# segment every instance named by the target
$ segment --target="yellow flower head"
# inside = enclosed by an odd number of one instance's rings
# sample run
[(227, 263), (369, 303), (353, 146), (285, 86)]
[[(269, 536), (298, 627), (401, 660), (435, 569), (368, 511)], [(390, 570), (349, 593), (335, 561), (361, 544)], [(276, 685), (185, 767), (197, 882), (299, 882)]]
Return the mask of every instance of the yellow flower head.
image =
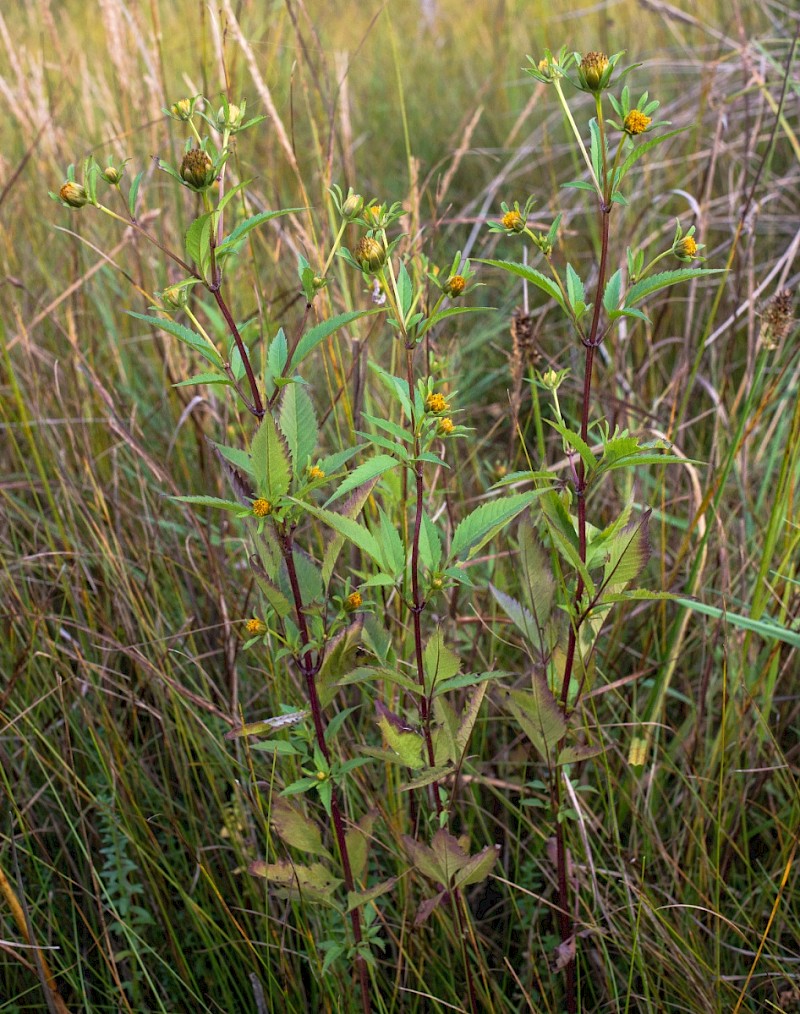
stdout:
[(504, 214), (501, 220), (501, 224), (506, 230), (519, 233), (524, 231), (526, 222), (520, 212), (516, 209), (512, 209)]
[(623, 131), (631, 136), (634, 136), (643, 133), (647, 129), (651, 122), (651, 117), (647, 116), (639, 109), (633, 109), (626, 115), (623, 125)]
[(441, 435), (446, 436), (450, 435), (456, 427), (451, 418), (447, 417), (444, 417), (439, 420), (438, 431)]
[(261, 518), (265, 517), (272, 513), (272, 505), (266, 498), (257, 498), (252, 505), (252, 511), (255, 516)]
[(345, 599), (345, 606), (348, 611), (353, 611), (359, 608), (362, 604), (362, 597), (359, 591), (354, 591)]
[(690, 259), (694, 258), (698, 251), (698, 245), (692, 236), (684, 236), (675, 248), (675, 253), (678, 257)]
[(252, 636), (256, 636), (265, 633), (267, 628), (265, 623), (261, 620), (257, 618), (251, 618), (246, 622), (245, 627), (248, 634)]
[(448, 295), (454, 298), (458, 297), (464, 292), (466, 285), (466, 281), (463, 276), (458, 274), (450, 277), (443, 287), (444, 292)]
[(323, 469), (315, 465), (316, 466), (309, 466), (307, 470), (307, 474), (309, 478), (313, 481), (324, 479), (326, 474)]
[(433, 393), (428, 395), (425, 404), (426, 410), (432, 413), (437, 414), (445, 411), (448, 407), (445, 397), (439, 393)]

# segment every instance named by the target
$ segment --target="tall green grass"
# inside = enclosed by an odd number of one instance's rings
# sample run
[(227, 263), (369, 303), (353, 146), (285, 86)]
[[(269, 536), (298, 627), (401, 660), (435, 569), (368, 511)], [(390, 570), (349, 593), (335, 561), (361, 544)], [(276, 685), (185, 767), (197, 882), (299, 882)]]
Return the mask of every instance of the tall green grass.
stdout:
[[(236, 432), (238, 419), (222, 401), (171, 385), (195, 370), (184, 348), (149, 333), (123, 310), (142, 312), (170, 279), (162, 259), (128, 233), (50, 203), (67, 164), (90, 154), (175, 159), (183, 137), (159, 110), (188, 92), (220, 92), (224, 63), (232, 94), (265, 113), (268, 90), (281, 120), (241, 139), (233, 166), (264, 205), (313, 208), (258, 235), (235, 280), (236, 319), (254, 317), (263, 336), (298, 317), (295, 253), (317, 254), (330, 238), (325, 191), (335, 181), (407, 207), (409, 246), (448, 262), (457, 248), (475, 257), (505, 256), (485, 227), (504, 201), (537, 193), (543, 223), (551, 219), (560, 180), (578, 175), (559, 114), (521, 71), (525, 56), (560, 44), (617, 51), (647, 62), (648, 83), (667, 119), (688, 129), (641, 173), (631, 245), (662, 246), (678, 215), (706, 243), (709, 265), (727, 272), (665, 298), (597, 364), (598, 388), (611, 421), (672, 440), (687, 464), (643, 473), (592, 506), (597, 518), (612, 517), (626, 499), (654, 506), (650, 582), (687, 598), (619, 611), (603, 633), (585, 717), (605, 751), (573, 779), (568, 833), (575, 867), (582, 1011), (778, 1011), (797, 1005), (800, 923), (795, 851), (800, 815), (798, 784), (798, 366), (796, 329), (771, 352), (758, 343), (764, 308), (777, 289), (797, 287), (800, 84), (792, 12), (773, 3), (687, 5), (620, 3), (537, 10), (525, 3), (234, 5), (246, 45), (230, 23), (223, 42), (206, 7), (153, 4), (27, 4), (2, 13), (0, 176), (0, 434), (0, 756), (2, 760), (0, 867), (8, 881), (0, 906), (0, 1010), (124, 1011), (351, 1011), (358, 1002), (347, 965), (323, 974), (319, 942), (337, 933), (338, 915), (270, 896), (247, 865), (283, 849), (270, 830), (271, 760), (224, 735), (239, 721), (274, 714), (295, 695), (296, 673), (241, 644), (255, 601), (243, 528), (177, 507), (167, 495), (227, 493), (207, 442)], [(555, 879), (541, 771), (497, 710), (483, 708), (463, 774), (456, 832), (503, 848), (493, 876), (467, 897), (475, 934), (468, 951), (485, 1010), (560, 1012), (561, 975), (553, 970)], [(463, 397), (474, 432), (446, 485), (450, 505), (474, 505), (500, 474), (525, 466), (525, 451), (551, 441), (525, 383), (518, 419), (510, 420), (510, 318), (523, 293), (487, 269), (473, 298), (495, 310), (457, 319), (432, 350)], [(374, 1005), (379, 1011), (467, 1010), (457, 930), (441, 911), (415, 930), (419, 888), (404, 856), (381, 840), (381, 862), (402, 878), (378, 915), (387, 950), (379, 959)], [(521, 647), (485, 586), (515, 587), (514, 541), (506, 538), (478, 561), (476, 591), (454, 597), (438, 619), (474, 667), (518, 670)], [(534, 301), (537, 365), (572, 369), (561, 403), (574, 414), (581, 366), (545, 304)], [(167, 245), (179, 246), (194, 209), (149, 170), (147, 227)], [(397, 775), (378, 767), (355, 779), (356, 812), (378, 806), (391, 826)], [(338, 344), (312, 380), (320, 417), (336, 400), (350, 350)], [(343, 270), (331, 306), (344, 311), (364, 298)], [(593, 236), (577, 195), (560, 194), (577, 231)], [(377, 333), (370, 353), (388, 363), (393, 345)], [(629, 750), (643, 739), (650, 746), (645, 766), (631, 764)], [(374, 740), (372, 718), (362, 715), (353, 736)], [(332, 450), (342, 438), (333, 412), (326, 433)], [(599, 235), (587, 242), (584, 268), (595, 260)]]

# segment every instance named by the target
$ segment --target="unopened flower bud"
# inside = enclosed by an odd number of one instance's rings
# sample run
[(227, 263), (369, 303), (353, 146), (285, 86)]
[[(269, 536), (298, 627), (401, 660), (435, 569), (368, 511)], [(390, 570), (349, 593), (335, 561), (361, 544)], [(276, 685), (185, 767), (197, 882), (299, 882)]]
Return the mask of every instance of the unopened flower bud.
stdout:
[(609, 65), (608, 57), (604, 53), (591, 51), (582, 58), (579, 67), (579, 78), (586, 88), (593, 92), (599, 92), (603, 86), (603, 76)]
[(160, 300), (166, 310), (177, 310), (183, 308), (188, 303), (188, 290), (186, 286), (175, 284), (167, 287), (158, 294)]
[(103, 169), (101, 176), (104, 181), (110, 185), (115, 186), (119, 184), (124, 174), (124, 168), (110, 165)]
[(180, 167), (180, 176), (187, 183), (196, 188), (203, 188), (208, 186), (214, 181), (213, 164), (211, 159), (207, 152), (199, 148), (193, 148), (185, 154)]
[(438, 431), (441, 436), (449, 436), (455, 430), (455, 425), (450, 417), (444, 417), (439, 420)]
[(364, 271), (368, 273), (377, 272), (384, 264), (386, 260), (386, 249), (378, 239), (366, 235), (358, 243), (354, 252), (354, 258)]
[(347, 197), (342, 204), (341, 211), (342, 218), (349, 221), (355, 219), (362, 211), (364, 204), (364, 200), (362, 196), (354, 192), (350, 189)]
[(223, 106), (218, 110), (216, 119), (218, 127), (222, 130), (230, 130), (238, 128), (241, 124), (243, 117), (243, 111), (238, 105), (230, 103), (227, 107)]
[(85, 206), (88, 202), (88, 196), (85, 189), (82, 185), (72, 181), (66, 181), (60, 189), (59, 194), (60, 199), (71, 208), (79, 209)]
[(189, 98), (184, 98), (174, 103), (170, 108), (171, 115), (177, 119), (186, 122), (190, 120), (193, 112), (193, 100)]

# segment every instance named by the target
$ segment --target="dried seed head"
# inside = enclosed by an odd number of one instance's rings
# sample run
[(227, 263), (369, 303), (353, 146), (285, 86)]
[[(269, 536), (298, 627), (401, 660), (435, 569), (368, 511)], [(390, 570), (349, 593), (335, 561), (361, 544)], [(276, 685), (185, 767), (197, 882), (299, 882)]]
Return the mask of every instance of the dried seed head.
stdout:
[(193, 148), (185, 154), (180, 167), (180, 176), (187, 183), (196, 188), (202, 188), (210, 185), (214, 180), (213, 163), (208, 153), (199, 148)]
[(579, 78), (588, 90), (595, 92), (602, 90), (604, 73), (609, 66), (609, 58), (602, 52), (591, 51), (582, 58), (579, 67)]
[(763, 314), (760, 332), (760, 338), (765, 348), (774, 349), (787, 338), (792, 329), (794, 318), (793, 293), (787, 289), (777, 291), (768, 304)]

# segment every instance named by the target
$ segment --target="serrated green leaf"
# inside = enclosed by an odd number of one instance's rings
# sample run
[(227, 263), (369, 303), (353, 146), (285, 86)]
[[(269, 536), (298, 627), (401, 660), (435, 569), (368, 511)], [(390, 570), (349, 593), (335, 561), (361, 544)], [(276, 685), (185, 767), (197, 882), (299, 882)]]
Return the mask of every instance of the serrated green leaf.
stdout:
[(351, 826), (345, 835), (352, 876), (355, 881), (360, 881), (366, 872), (369, 844), (377, 817), (377, 811), (371, 810), (361, 818), (356, 826)]
[(574, 310), (581, 304), (585, 304), (586, 299), (585, 290), (583, 283), (571, 264), (568, 263), (566, 267), (566, 278), (568, 299)]
[[(538, 630), (543, 630), (551, 613), (555, 588), (555, 582), (552, 572), (551, 562), (538, 540), (529, 519), (523, 518), (519, 524), (518, 537), (520, 550), (521, 582), (522, 589), (528, 608), (533, 616)], [(541, 651), (546, 647), (540, 644)]]
[(250, 864), (249, 872), (253, 875), (265, 878), (276, 887), (285, 891), (292, 897), (300, 896), (330, 903), (332, 902), (332, 896), (342, 882), (320, 863), (315, 863), (305, 866), (285, 860), (280, 860), (276, 863), (269, 863), (259, 860)]
[(244, 474), (252, 477), (253, 473), (252, 460), (248, 452), (240, 448), (227, 447), (213, 441), (209, 441), (212, 447), (224, 458), (238, 470)]
[(423, 654), (423, 661), (426, 691), (430, 695), (438, 683), (449, 680), (458, 673), (461, 665), (461, 660), (446, 644), (441, 630), (437, 629), (425, 646)]
[(617, 269), (606, 284), (603, 295), (603, 308), (610, 314), (618, 310), (621, 295), (622, 275), (621, 269)]
[[(365, 531), (354, 519), (360, 514), (372, 491), (378, 479), (374, 479), (354, 491), (351, 496), (342, 507), (339, 513), (330, 512), (334, 518), (341, 517), (347, 519), (355, 528), (336, 527), (336, 523), (331, 519), (326, 522), (336, 533), (327, 545), (324, 554), (322, 568), (322, 575), (324, 586), (328, 588), (336, 562), (346, 539), (362, 538), (361, 532)], [(373, 538), (371, 544), (368, 540), (365, 544), (370, 546), (370, 550), (365, 550), (380, 567), (380, 547)], [(326, 518), (320, 518), (324, 523)]]
[(205, 338), (177, 322), (164, 318), (160, 318), (145, 314), (141, 314), (133, 311), (125, 311), (128, 315), (141, 320), (172, 335), (195, 350), (205, 359), (221, 369), (223, 365), (222, 359), (218, 352)]
[(417, 771), (424, 766), (423, 755), (424, 742), (420, 733), (404, 726), (400, 719), (378, 701), (375, 706), (378, 711), (377, 723), (383, 736), (385, 746), (395, 753), (401, 763)]
[(253, 466), (253, 474), (259, 487), (259, 494), (273, 502), (287, 493), (290, 485), (291, 473), (289, 456), (271, 413), (267, 411), (258, 430), (252, 440), (250, 450)]
[(425, 320), (418, 332), (418, 338), (422, 337), (432, 328), (443, 320), (458, 315), (486, 311), (493, 308), (488, 307), (472, 306), (453, 306), (440, 311)]
[(382, 312), (379, 308), (375, 310), (367, 310), (351, 311), (338, 315), (320, 323), (305, 333), (301, 338), (292, 354), (289, 373), (296, 370), (304, 359), (323, 341), (337, 330), (363, 317)]
[(267, 355), (267, 363), (269, 374), (273, 381), (282, 376), (285, 370), (288, 356), (288, 347), (287, 342), (283, 328), (280, 328), (276, 334), (270, 342)]
[(238, 243), (244, 239), (252, 230), (269, 220), (289, 214), (302, 212), (307, 209), (299, 208), (289, 208), (276, 211), (267, 211), (261, 212), (239, 223), (229, 235), (223, 239), (217, 248), (217, 252), (219, 256), (232, 252)]
[(224, 499), (211, 496), (204, 496), (200, 495), (194, 496), (169, 496), (170, 500), (191, 504), (197, 506), (205, 506), (228, 511), (240, 514), (246, 513), (241, 504), (237, 501), (229, 501)]
[(475, 855), (470, 857), (468, 862), (464, 864), (455, 876), (453, 883), (453, 888), (462, 888), (482, 882), (490, 874), (498, 859), (501, 851), (501, 846), (497, 844), (487, 846)]
[(506, 677), (509, 674), (501, 670), (492, 670), (490, 671), (466, 673), (457, 675), (437, 685), (434, 692), (436, 696), (447, 693), (453, 690), (474, 686), (490, 681)]
[(291, 847), (303, 852), (332, 859), (331, 855), (323, 845), (320, 828), (304, 814), (301, 808), (287, 799), (276, 795), (272, 800), (269, 815), (271, 824), (275, 832), (282, 841)]
[(627, 526), (619, 531), (608, 543), (608, 558), (604, 570), (604, 586), (611, 590), (616, 591), (638, 577), (646, 565), (651, 549), (649, 538), (649, 520), (651, 511), (647, 510), (639, 521)]
[(420, 531), (419, 548), (420, 557), (423, 567), (432, 572), (438, 571), (441, 565), (442, 557), (442, 546), (441, 537), (436, 526), (427, 513), (423, 511)]
[(385, 473), (399, 466), (399, 462), (394, 458), (387, 455), (376, 455), (361, 464), (348, 475), (333, 494), (329, 497), (324, 506), (327, 508), (330, 504), (368, 482), (375, 480)]
[(621, 182), (624, 177), (636, 161), (659, 144), (683, 132), (689, 128), (681, 128), (664, 134), (655, 136), (646, 141), (639, 143), (627, 157), (618, 170), (617, 175), (617, 181)]
[(558, 420), (547, 420), (551, 427), (561, 434), (568, 446), (577, 451), (582, 459), (587, 470), (587, 474), (591, 474), (597, 466), (597, 460), (593, 452), (589, 446), (578, 433), (568, 428)]
[(490, 583), (489, 588), (492, 595), (497, 603), (505, 614), (514, 624), (528, 642), (539, 643), (539, 629), (533, 615), (519, 602), (511, 596), (500, 590)]
[(280, 429), (286, 440), (293, 464), (294, 473), (297, 477), (304, 472), (316, 447), (318, 438), (318, 427), (313, 404), (310, 397), (303, 386), (299, 384), (292, 384), (285, 389), (281, 401), (279, 420)]
[[(311, 514), (353, 543), (365, 553), (380, 567), (381, 563), (381, 553), (380, 546), (376, 539), (366, 528), (347, 516), (308, 504), (304, 504), (305, 509)], [(325, 563), (323, 567), (323, 578), (327, 571), (327, 561), (328, 555), (326, 551)]]
[(643, 279), (633, 285), (625, 295), (625, 310), (658, 291), (679, 283), (706, 275), (718, 273), (718, 269), (687, 268), (677, 270), (661, 272)]
[(557, 745), (567, 731), (567, 722), (543, 675), (535, 670), (532, 673), (532, 690), (503, 690), (498, 693), (498, 701), (503, 708), (513, 715), (522, 730), (535, 748), (545, 760), (550, 760)]
[(174, 388), (201, 385), (215, 385), (233, 386), (233, 382), (226, 376), (222, 373), (213, 373), (209, 372), (195, 375), (172, 385)]
[(392, 582), (401, 575), (405, 568), (406, 556), (402, 541), (397, 527), (381, 508), (379, 508), (379, 540), (383, 553), (385, 575), (392, 577)]
[(399, 270), (397, 273), (397, 291), (400, 311), (404, 323), (407, 319), (411, 308), (413, 299), (413, 287), (405, 263), (401, 262)]
[(392, 890), (399, 879), (398, 877), (391, 877), (390, 879), (361, 892), (353, 891), (349, 892), (347, 896), (347, 911), (348, 913), (354, 909), (361, 907), (369, 903)]
[(504, 497), (482, 504), (461, 521), (454, 532), (449, 559), (465, 561), (471, 559), (491, 538), (524, 510), (545, 491), (533, 490)]
[(209, 279), (208, 273), (210, 266), (211, 254), (210, 241), (215, 213), (210, 211), (194, 220), (187, 231), (185, 239), (185, 248), (188, 259), (195, 264), (201, 276), (207, 280)]
[(569, 317), (569, 312), (559, 288), (555, 282), (540, 272), (522, 263), (486, 259), (477, 261), (500, 269), (522, 278), (543, 291), (558, 303)]

